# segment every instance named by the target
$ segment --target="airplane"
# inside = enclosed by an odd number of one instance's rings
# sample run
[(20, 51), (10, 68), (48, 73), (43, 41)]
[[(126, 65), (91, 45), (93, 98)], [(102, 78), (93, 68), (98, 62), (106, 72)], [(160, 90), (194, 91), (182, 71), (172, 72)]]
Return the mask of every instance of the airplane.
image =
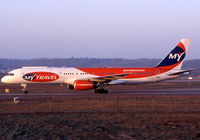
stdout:
[(94, 93), (108, 93), (108, 90), (105, 90), (104, 87), (105, 85), (126, 84), (136, 84), (153, 83), (177, 78), (184, 74), (193, 70), (181, 70), (182, 65), (191, 41), (190, 39), (182, 39), (179, 43), (160, 63), (154, 67), (150, 68), (91, 68), (79, 68), (67, 67), (69, 68), (61, 67), (62, 68), (56, 67), (24, 67), (10, 71), (8, 74), (1, 79), (1, 83), (12, 84), (20, 84), (23, 88), (24, 93), (26, 94), (28, 93), (27, 88), (27, 84), (40, 83), (53, 83), (66, 84), (69, 89), (78, 90), (89, 90), (94, 89)]

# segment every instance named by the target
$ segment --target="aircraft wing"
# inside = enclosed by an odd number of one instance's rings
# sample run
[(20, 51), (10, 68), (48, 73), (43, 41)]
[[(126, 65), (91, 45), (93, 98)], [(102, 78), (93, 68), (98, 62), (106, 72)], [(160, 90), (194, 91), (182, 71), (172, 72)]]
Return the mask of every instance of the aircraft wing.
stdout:
[(123, 73), (125, 74), (121, 74), (111, 75), (98, 77), (86, 78), (78, 79), (80, 80), (84, 80), (96, 82), (103, 82), (101, 83), (111, 82), (109, 81), (120, 79), (126, 76), (126, 75), (130, 75), (133, 73)]
[(184, 70), (176, 72), (170, 73), (169, 76), (177, 75), (184, 74), (184, 73), (194, 71), (193, 69), (189, 70)]

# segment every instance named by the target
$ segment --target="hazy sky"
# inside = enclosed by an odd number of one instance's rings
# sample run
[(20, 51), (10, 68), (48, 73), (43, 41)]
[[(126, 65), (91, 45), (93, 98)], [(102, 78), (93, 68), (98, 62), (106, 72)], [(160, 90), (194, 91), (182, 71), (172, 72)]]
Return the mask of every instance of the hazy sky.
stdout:
[(186, 59), (193, 59), (200, 58), (200, 0), (0, 0), (0, 58), (59, 58), (79, 57), (112, 58), (162, 58), (183, 38), (191, 38), (192, 42)]

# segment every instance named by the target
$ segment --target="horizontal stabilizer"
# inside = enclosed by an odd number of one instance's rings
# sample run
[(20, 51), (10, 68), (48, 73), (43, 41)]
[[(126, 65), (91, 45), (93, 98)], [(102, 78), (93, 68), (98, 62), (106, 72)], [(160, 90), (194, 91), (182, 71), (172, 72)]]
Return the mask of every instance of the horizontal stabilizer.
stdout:
[(195, 71), (192, 69), (190, 70), (184, 70), (172, 73), (169, 74), (169, 76), (171, 76), (183, 74), (188, 72)]

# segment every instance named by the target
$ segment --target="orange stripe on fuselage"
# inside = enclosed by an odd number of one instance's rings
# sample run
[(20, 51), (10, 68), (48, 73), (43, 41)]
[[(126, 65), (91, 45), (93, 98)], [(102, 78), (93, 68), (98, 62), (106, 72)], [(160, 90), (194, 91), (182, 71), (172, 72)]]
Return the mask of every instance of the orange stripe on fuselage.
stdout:
[(79, 70), (84, 72), (85, 73), (89, 73), (93, 75), (100, 76), (117, 75), (115, 74), (134, 73), (130, 75), (126, 75), (128, 76), (124, 77), (124, 79), (135, 78), (142, 78), (147, 77), (154, 76), (158, 74), (165, 73), (163, 72), (169, 71), (169, 69), (163, 68), (76, 68)]

